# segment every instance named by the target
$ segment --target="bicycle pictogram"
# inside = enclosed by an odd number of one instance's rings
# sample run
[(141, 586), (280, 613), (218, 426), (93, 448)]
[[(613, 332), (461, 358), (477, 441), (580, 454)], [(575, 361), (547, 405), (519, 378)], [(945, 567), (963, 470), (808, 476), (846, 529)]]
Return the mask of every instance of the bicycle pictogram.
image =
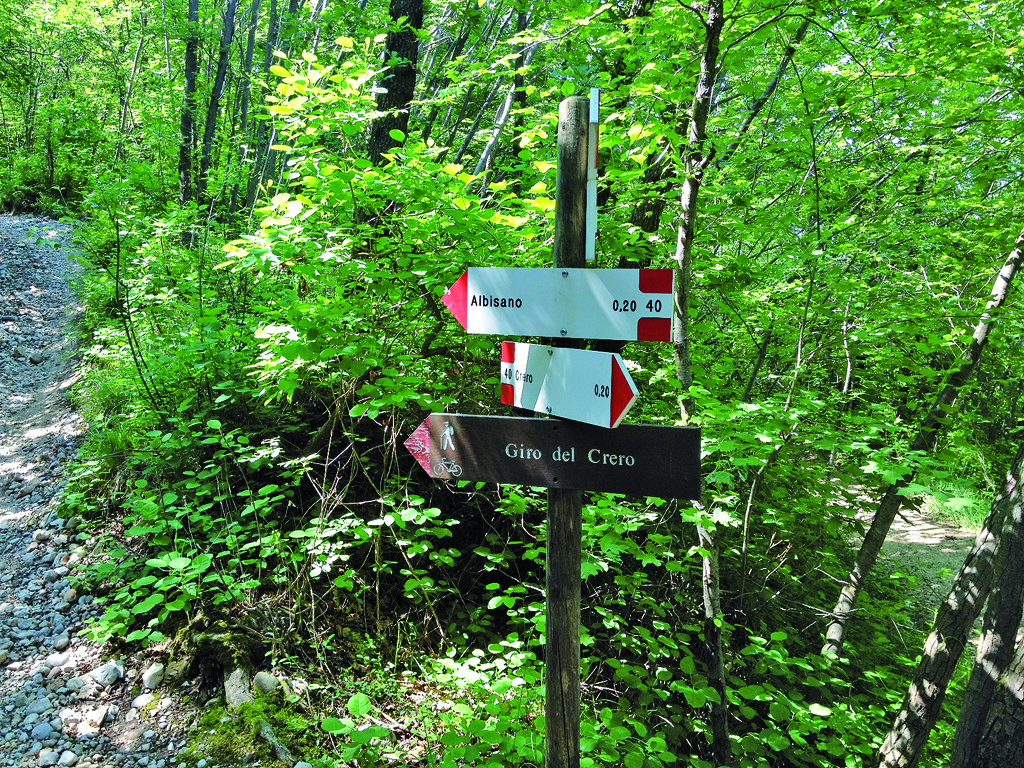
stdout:
[(433, 470), (436, 476), (447, 473), (454, 477), (457, 477), (461, 475), (463, 471), (462, 467), (453, 460), (443, 459), (434, 465)]

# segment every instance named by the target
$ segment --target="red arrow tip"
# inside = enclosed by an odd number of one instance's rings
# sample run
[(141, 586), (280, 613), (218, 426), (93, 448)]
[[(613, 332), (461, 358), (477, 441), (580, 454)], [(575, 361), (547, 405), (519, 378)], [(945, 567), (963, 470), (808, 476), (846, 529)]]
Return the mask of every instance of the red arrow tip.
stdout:
[(442, 297), (442, 302), (449, 310), (465, 330), (467, 328), (468, 290), (468, 270), (448, 289)]
[(617, 427), (637, 398), (638, 391), (619, 355), (616, 354), (612, 356), (610, 419), (612, 428)]
[(429, 475), (431, 474), (430, 448), (429, 415), (403, 443), (406, 448)]

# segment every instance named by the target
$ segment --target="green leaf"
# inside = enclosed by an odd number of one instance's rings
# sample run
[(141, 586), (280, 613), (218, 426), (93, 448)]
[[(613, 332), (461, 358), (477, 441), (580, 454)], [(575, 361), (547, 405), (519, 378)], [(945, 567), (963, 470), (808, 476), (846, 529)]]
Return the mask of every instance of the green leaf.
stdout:
[(153, 592), (146, 599), (132, 607), (131, 611), (134, 614), (141, 614), (149, 611), (164, 601), (164, 595), (159, 592)]
[(791, 743), (788, 737), (783, 733), (774, 729), (766, 729), (762, 734), (763, 738), (774, 751), (781, 751), (790, 747)]
[(320, 722), (321, 728), (325, 731), (332, 734), (348, 732), (350, 729), (347, 725), (337, 718), (329, 717)]
[(661, 753), (666, 752), (668, 748), (666, 740), (662, 737), (656, 736), (647, 740), (647, 747), (650, 752), (655, 753)]
[(391, 129), (389, 132), (389, 136), (395, 141), (400, 143), (405, 141), (405, 134), (401, 130), (395, 129)]
[(362, 718), (369, 714), (372, 710), (372, 702), (366, 694), (360, 693), (356, 693), (350, 697), (347, 703), (347, 710), (354, 718)]
[(692, 688), (684, 688), (683, 693), (686, 700), (690, 707), (696, 709), (703, 707), (706, 704), (707, 700), (702, 692)]
[(759, 685), (752, 685), (739, 688), (737, 692), (744, 698), (758, 700), (764, 697), (765, 692), (763, 687)]

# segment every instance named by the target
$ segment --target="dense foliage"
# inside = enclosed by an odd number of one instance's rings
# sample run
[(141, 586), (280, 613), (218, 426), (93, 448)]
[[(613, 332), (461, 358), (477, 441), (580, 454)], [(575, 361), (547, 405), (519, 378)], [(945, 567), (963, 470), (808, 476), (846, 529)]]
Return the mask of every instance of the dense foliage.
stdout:
[[(433, 765), (540, 765), (545, 517), (541, 490), (429, 481), (400, 445), (427, 410), (498, 413), (497, 338), (464, 335), (438, 298), (467, 266), (548, 266), (551, 256), (557, 102), (602, 88), (599, 266), (673, 266), (708, 9), (672, 2), (511, 4), (382, 2), (75, 2), (6, 7), (0, 90), (4, 136), (0, 203), (75, 217), (85, 265), (81, 404), (92, 426), (66, 506), (93, 523), (99, 545), (93, 576), (108, 593), (97, 636), (168, 645), (220, 620), (265, 638), (265, 665), (357, 669), (370, 679), (415, 680), (456, 704), (416, 715)], [(862, 532), (854, 499), (916, 469), (905, 495), (987, 508), (1024, 424), (1024, 329), (1017, 297), (1001, 313), (976, 372), (945, 415), (937, 447), (923, 455), (907, 451), (943, 383), (964, 361), (993, 280), (1024, 221), (1019, 117), (1024, 96), (1019, 3), (739, 3), (727, 8), (708, 123), (692, 263), (688, 329), (694, 385), (684, 387), (668, 346), (632, 344), (622, 352), (642, 393), (630, 421), (679, 424), (681, 399), (703, 431), (704, 505), (590, 493), (584, 511), (584, 757), (594, 765), (710, 764), (708, 704), (716, 699), (702, 636), (701, 556), (694, 524), (714, 530), (718, 543), (733, 765), (860, 765), (870, 763), (899, 703), (930, 616), (879, 566), (838, 663), (820, 658), (821, 634)], [(411, 761), (362, 724), (374, 705), (356, 681), (322, 728), (336, 747), (324, 759)], [(956, 695), (925, 759), (942, 765), (955, 716)], [(384, 97), (412, 77), (413, 99), (399, 120)]]

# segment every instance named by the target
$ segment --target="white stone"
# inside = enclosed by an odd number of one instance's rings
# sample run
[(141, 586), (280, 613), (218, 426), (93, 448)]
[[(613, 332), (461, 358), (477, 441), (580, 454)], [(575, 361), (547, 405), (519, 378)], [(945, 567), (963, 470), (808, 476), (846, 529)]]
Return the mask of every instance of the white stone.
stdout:
[(56, 750), (45, 748), (39, 752), (38, 759), (38, 765), (42, 768), (49, 768), (56, 765), (60, 756)]
[(58, 765), (63, 766), (73, 766), (78, 762), (79, 756), (74, 752), (70, 750), (65, 750), (61, 755), (58, 761)]
[(60, 718), (68, 732), (74, 732), (78, 724), (82, 718), (82, 714), (74, 709), (66, 708), (60, 711)]
[(142, 684), (147, 689), (156, 689), (162, 682), (165, 675), (165, 665), (161, 663), (154, 663), (145, 670), (142, 675)]
[(57, 667), (61, 667), (68, 662), (71, 654), (65, 653), (51, 653), (46, 658), (46, 665), (52, 668)]
[(224, 684), (225, 698), (229, 709), (236, 709), (244, 703), (251, 703), (253, 700), (249, 687), (249, 683), (248, 676), (244, 670), (240, 668), (235, 668), (230, 673), (226, 672), (224, 678)]
[(76, 731), (79, 738), (94, 735), (99, 732), (104, 722), (107, 718), (109, 707), (104, 705), (84, 713), (81, 722), (78, 723)]
[(124, 676), (124, 672), (123, 665), (119, 662), (111, 661), (92, 671), (90, 675), (94, 681), (101, 686), (108, 687), (112, 685)]
[(78, 738), (86, 738), (95, 735), (100, 732), (100, 727), (84, 720), (77, 724), (76, 733)]
[(140, 709), (149, 705), (155, 700), (155, 696), (151, 693), (144, 693), (132, 699), (131, 707), (135, 709)]
[(98, 726), (103, 724), (106, 719), (110, 708), (106, 704), (84, 713), (83, 720), (94, 724)]

